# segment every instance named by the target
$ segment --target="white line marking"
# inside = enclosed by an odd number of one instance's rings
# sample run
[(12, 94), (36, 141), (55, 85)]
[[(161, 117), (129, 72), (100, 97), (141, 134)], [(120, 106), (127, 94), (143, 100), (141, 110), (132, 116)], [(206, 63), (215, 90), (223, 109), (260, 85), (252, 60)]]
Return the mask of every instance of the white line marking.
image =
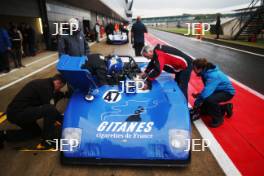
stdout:
[(18, 79), (10, 83), (5, 85), (5, 86), (0, 87), (0, 91), (1, 91), (19, 82), (37, 73), (42, 71), (47, 68), (57, 63), (59, 61), (57, 60), (53, 62), (37, 70), (36, 70), (33, 72), (20, 78), (21, 79)]
[[(237, 168), (218, 142), (214, 137), (210, 130), (208, 129), (201, 119), (198, 120), (194, 122), (194, 124), (197, 129), (202, 137), (203, 139), (207, 139), (209, 140), (211, 144), (210, 144), (209, 148), (219, 165), (223, 170), (226, 175), (234, 176), (241, 175), (240, 171)], [(160, 39), (156, 36), (152, 34), (149, 34), (155, 37), (159, 40), (170, 46), (175, 47), (170, 44), (161, 39)], [(192, 58), (194, 59), (196, 58), (182, 50), (182, 52), (188, 55)], [(191, 106), (190, 104), (187, 106)]]
[(258, 97), (263, 100), (264, 100), (264, 95), (256, 91), (240, 82), (236, 80), (229, 76), (229, 78), (230, 80), (238, 85), (252, 94)]
[[(193, 41), (206, 43), (209, 44), (225, 48), (237, 51), (243, 52), (249, 54), (255, 55), (257, 56), (264, 57), (264, 54), (260, 54), (244, 50), (231, 47), (222, 45), (207, 41), (201, 40), (195, 39), (197, 38), (189, 37), (185, 37), (186, 38)], [(178, 34), (174, 34), (179, 36), (181, 37), (184, 37), (184, 36)], [(167, 31), (162, 31), (165, 32)]]
[[(57, 55), (57, 53), (53, 53), (55, 54), (51, 54), (47, 56), (44, 56), (44, 57), (30, 63), (25, 65), (27, 67), (39, 62), (47, 59), (55, 55)], [(8, 73), (1, 74), (0, 77), (2, 77), (8, 75), (10, 73), (12, 73), (21, 69), (16, 68), (14, 69), (13, 69)]]
[(9, 74), (10, 73), (14, 72), (18, 70), (18, 68), (16, 68), (7, 73), (4, 73), (0, 74), (0, 77), (2, 77)]
[(264, 57), (264, 55), (262, 54), (255, 53), (248, 51), (235, 48), (231, 47), (218, 44), (206, 41), (202, 41), (202, 42), (217, 46), (229, 49), (242, 52), (249, 54), (256, 55), (257, 56)]
[(53, 53), (53, 54), (46, 56), (45, 56), (42, 58), (32, 62), (28, 64), (25, 65), (28, 66), (29, 66), (39, 62), (47, 59), (53, 56), (58, 55), (58, 53)]
[(209, 147), (215, 158), (220, 166), (223, 170), (226, 175), (232, 176), (236, 176), (241, 175), (240, 171), (237, 168), (218, 142), (214, 137), (210, 130), (208, 129), (201, 119), (197, 119), (199, 120), (194, 121), (194, 124), (197, 129), (203, 138), (203, 139), (207, 139), (211, 142), (210, 143)]

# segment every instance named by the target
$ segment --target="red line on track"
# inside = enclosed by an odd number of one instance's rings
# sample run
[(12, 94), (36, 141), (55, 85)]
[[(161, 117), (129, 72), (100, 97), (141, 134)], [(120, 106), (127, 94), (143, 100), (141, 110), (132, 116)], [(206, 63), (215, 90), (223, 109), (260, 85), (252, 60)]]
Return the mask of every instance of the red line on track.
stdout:
[[(217, 128), (208, 128), (211, 132), (227, 154), (239, 170), (243, 175), (264, 175), (264, 140), (262, 139), (264, 134), (264, 100), (257, 96), (251, 93), (234, 82), (232, 82), (236, 90), (236, 94), (232, 101), (234, 105), (234, 112), (233, 117), (229, 119), (225, 118), (225, 121), (223, 125)], [(193, 72), (191, 78), (189, 85), (189, 95), (194, 92), (198, 92), (204, 87), (199, 77), (198, 78)], [(161, 44), (166, 44), (152, 35), (146, 34), (145, 37), (148, 43), (152, 45)], [(189, 100), (192, 105), (193, 101), (193, 98), (189, 96)], [(207, 123), (209, 119), (205, 117), (203, 122)]]

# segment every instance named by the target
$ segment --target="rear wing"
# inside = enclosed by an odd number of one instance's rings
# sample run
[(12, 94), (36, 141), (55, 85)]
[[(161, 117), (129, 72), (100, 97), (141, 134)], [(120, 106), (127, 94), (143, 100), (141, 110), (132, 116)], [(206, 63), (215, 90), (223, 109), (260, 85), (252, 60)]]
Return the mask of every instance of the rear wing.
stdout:
[(93, 78), (91, 73), (87, 70), (89, 69), (84, 69), (83, 66), (88, 58), (84, 56), (80, 57), (75, 57), (67, 55), (62, 55), (59, 59), (59, 61), (57, 65), (57, 70), (61, 73), (63, 77), (74, 89), (78, 89), (85, 92), (90, 92), (91, 88), (92, 90), (97, 89), (97, 88), (96, 84)]

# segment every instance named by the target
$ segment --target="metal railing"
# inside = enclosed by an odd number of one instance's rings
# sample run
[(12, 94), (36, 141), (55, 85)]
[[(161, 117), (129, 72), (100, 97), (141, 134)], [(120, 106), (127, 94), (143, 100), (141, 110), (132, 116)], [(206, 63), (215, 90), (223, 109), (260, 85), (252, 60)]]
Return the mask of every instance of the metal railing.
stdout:
[[(232, 30), (231, 34), (234, 39), (236, 39), (236, 38), (244, 29), (250, 22), (250, 20), (255, 14), (256, 13), (253, 13), (257, 11), (259, 7), (263, 6), (263, 4), (264, 0), (252, 0), (252, 1), (248, 7), (249, 8), (241, 9), (244, 10), (240, 12), (241, 14), (239, 19), (232, 28)], [(257, 6), (258, 3), (260, 3), (260, 6)], [(239, 31), (236, 33), (234, 32)]]

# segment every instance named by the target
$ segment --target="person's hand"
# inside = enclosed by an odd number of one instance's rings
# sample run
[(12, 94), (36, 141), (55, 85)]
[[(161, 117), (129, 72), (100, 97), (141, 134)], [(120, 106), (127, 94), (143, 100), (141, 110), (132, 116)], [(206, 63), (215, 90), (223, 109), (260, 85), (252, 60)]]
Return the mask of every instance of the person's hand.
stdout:
[(140, 73), (139, 75), (141, 79), (145, 79), (147, 76), (148, 75), (144, 72)]
[(201, 94), (199, 93), (192, 93), (192, 97), (195, 98), (196, 98)]

